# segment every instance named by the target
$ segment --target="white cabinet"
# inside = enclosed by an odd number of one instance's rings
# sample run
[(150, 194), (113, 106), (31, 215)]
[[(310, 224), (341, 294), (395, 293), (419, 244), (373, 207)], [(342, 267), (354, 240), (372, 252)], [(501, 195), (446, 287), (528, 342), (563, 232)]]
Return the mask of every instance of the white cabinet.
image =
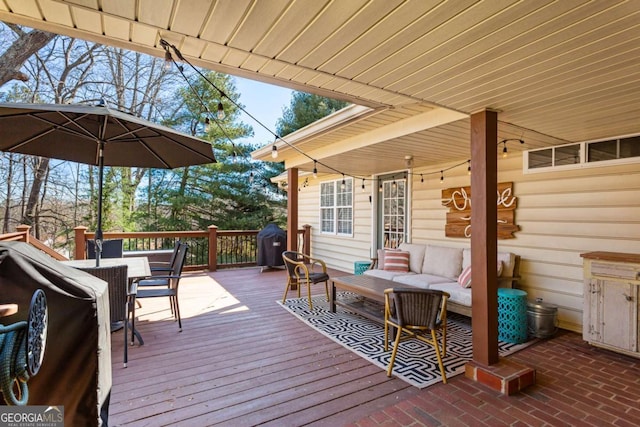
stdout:
[(580, 255), (584, 258), (584, 296), (583, 319), (583, 338), (591, 344), (640, 358), (640, 305), (639, 301), (640, 291), (640, 255), (608, 252), (592, 252)]

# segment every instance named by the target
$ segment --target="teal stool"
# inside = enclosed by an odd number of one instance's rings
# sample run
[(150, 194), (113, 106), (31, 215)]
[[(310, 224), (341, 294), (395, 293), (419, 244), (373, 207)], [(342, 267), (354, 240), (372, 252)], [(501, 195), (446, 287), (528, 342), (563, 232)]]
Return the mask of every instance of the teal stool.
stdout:
[(354, 264), (354, 274), (357, 275), (361, 275), (370, 267), (371, 263), (370, 261), (355, 261)]
[(506, 288), (498, 288), (498, 339), (504, 342), (517, 344), (526, 342), (528, 333), (527, 328), (527, 293), (521, 290)]

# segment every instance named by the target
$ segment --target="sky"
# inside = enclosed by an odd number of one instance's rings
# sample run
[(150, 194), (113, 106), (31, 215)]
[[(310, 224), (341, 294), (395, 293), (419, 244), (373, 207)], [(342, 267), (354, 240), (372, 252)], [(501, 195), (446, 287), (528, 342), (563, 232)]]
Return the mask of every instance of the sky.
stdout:
[(238, 77), (234, 77), (237, 90), (240, 94), (240, 103), (245, 106), (246, 111), (253, 116), (270, 130), (270, 132), (251, 118), (242, 113), (241, 120), (245, 123), (253, 127), (255, 137), (241, 140), (249, 142), (259, 146), (263, 146), (272, 143), (274, 139), (275, 127), (276, 122), (282, 115), (283, 107), (288, 107), (290, 103), (293, 90), (282, 87), (272, 85)]

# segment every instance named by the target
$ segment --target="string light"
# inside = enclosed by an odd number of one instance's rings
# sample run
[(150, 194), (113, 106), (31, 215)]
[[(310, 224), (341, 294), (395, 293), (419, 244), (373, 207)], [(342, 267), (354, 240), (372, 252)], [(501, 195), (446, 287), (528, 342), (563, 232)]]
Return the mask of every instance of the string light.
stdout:
[(505, 159), (508, 155), (507, 142), (512, 141), (517, 141), (521, 144), (522, 144), (526, 143), (522, 139), (518, 138), (506, 138), (497, 143), (499, 144), (503, 143), (502, 156)]
[(361, 184), (362, 192), (364, 192), (366, 191), (365, 184), (365, 180), (363, 177), (362, 182), (362, 186)]
[(343, 176), (341, 184), (341, 190), (344, 191), (346, 187), (346, 183), (344, 174), (341, 176)]
[(252, 170), (250, 173), (249, 180), (249, 181), (251, 185), (254, 181), (254, 173)]
[(471, 160), (468, 160), (468, 165), (467, 169), (468, 175), (471, 175)]
[(207, 133), (210, 131), (210, 119), (207, 117), (205, 117), (205, 124), (204, 128), (206, 134)]
[(165, 51), (165, 56), (164, 61), (163, 68), (165, 71), (169, 71), (170, 70), (173, 63), (173, 59), (169, 50), (167, 48)]
[[(379, 178), (368, 178), (351, 175), (347, 175), (343, 172), (312, 157), (303, 151), (298, 147), (281, 138), (245, 109), (216, 86), (210, 79), (183, 57), (179, 50), (175, 46), (170, 44), (165, 39), (160, 39), (160, 44), (165, 51), (165, 67), (169, 61), (168, 67), (174, 62), (170, 52), (172, 48), (179, 60), (187, 64), (202, 78), (220, 93), (221, 98), (226, 98), (234, 105), (275, 137), (272, 147), (272, 158), (276, 159), (279, 153), (276, 143), (278, 139), (293, 150), (313, 161), (313, 177), (317, 179), (317, 168), (318, 164), (331, 171), (342, 174), (343, 178), (341, 184), (342, 189), (346, 188), (346, 182), (345, 177), (356, 178), (362, 179), (364, 190), (366, 180), (379, 180)], [(440, 170), (440, 182), (444, 183), (444, 172), (460, 166), (467, 163), (467, 171), (470, 172), (470, 159), (447, 168)], [(226, 117), (222, 102), (218, 102), (216, 117), (219, 121)], [(430, 175), (438, 173), (438, 171), (420, 173), (420, 182), (424, 184), (424, 175)], [(198, 94), (191, 85), (183, 72), (183, 67), (179, 66), (178, 68), (194, 93)], [(506, 139), (499, 142), (504, 144), (503, 153), (507, 153), (506, 142), (511, 139)], [(223, 128), (221, 128), (234, 147), (236, 146), (226, 133)], [(383, 192), (383, 185), (380, 180), (379, 191)], [(410, 172), (405, 174), (405, 179), (410, 175), (418, 175)], [(511, 140), (518, 141), (522, 144), (525, 142), (521, 139), (513, 139)], [(393, 177), (393, 186), (398, 185)], [(200, 99), (201, 103), (206, 106), (203, 100)], [(220, 123), (215, 122), (220, 128)], [(208, 116), (205, 123), (205, 125), (208, 120)]]

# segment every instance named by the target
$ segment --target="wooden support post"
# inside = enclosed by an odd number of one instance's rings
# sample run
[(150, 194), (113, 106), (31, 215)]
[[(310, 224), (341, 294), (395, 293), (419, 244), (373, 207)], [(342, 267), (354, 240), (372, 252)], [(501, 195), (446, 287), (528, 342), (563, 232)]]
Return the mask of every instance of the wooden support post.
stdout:
[(303, 238), (304, 254), (308, 256), (311, 256), (311, 228), (312, 226), (308, 224), (304, 224), (306, 225), (303, 225), (304, 233)]
[(471, 165), (472, 169), (471, 184), (473, 207), (471, 218), (471, 235), (472, 281), (473, 285), (472, 302), (473, 334), (473, 361), (485, 365), (493, 365), (499, 362), (498, 345), (497, 280), (497, 112), (485, 110), (471, 115)]
[(214, 225), (210, 225), (208, 228), (209, 233), (208, 242), (208, 267), (209, 271), (213, 272), (217, 270), (217, 231), (218, 227)]
[(23, 224), (16, 226), (16, 230), (21, 233), (23, 233), (23, 241), (27, 243), (29, 243), (30, 239), (30, 230), (31, 226)]
[(81, 260), (86, 258), (86, 232), (88, 228), (84, 226), (79, 226), (74, 228), (74, 238), (75, 246), (74, 259)]
[(288, 186), (287, 209), (287, 251), (297, 251), (298, 229), (298, 168), (292, 168), (287, 170), (288, 176)]

